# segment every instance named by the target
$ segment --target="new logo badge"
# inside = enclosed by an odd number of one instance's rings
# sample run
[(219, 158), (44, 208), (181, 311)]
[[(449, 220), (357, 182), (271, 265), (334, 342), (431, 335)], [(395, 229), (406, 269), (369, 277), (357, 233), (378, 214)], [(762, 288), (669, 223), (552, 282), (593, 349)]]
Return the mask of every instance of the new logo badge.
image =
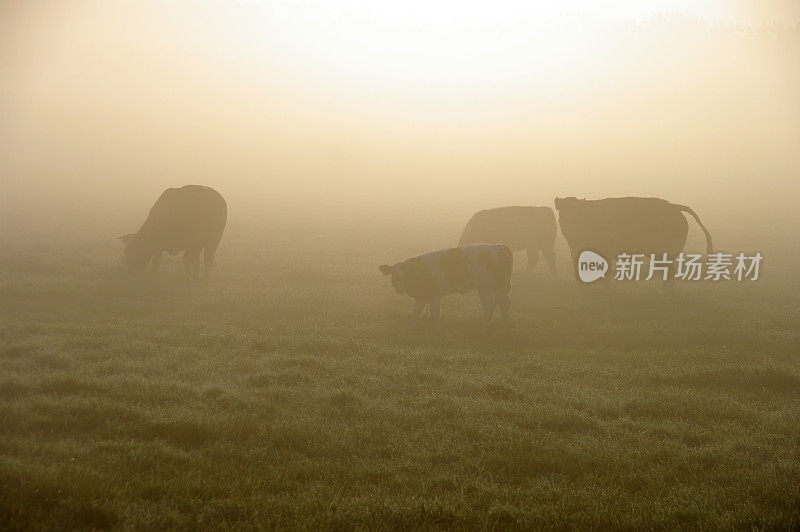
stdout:
[(609, 265), (606, 259), (597, 253), (589, 250), (585, 250), (580, 253), (577, 265), (577, 270), (580, 280), (585, 283), (590, 283), (605, 277), (605, 275), (609, 268)]

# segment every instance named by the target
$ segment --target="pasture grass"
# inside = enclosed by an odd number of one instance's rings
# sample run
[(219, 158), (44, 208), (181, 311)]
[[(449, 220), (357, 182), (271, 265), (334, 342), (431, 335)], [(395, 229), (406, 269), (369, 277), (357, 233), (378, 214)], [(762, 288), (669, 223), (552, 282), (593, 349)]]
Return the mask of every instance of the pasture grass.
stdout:
[(765, 259), (764, 279), (754, 283), (679, 283), (673, 291), (651, 284), (580, 288), (568, 275), (565, 254), (560, 256), (564, 278), (551, 282), (541, 270), (515, 272), (511, 324), (481, 336), (476, 294), (446, 298), (441, 333), (411, 329), (411, 301), (393, 293), (375, 266), (423, 251), (411, 235), (380, 238), (378, 230), (341, 236), (304, 234), (225, 237), (213, 278), (207, 283), (186, 281), (175, 258), (157, 275), (131, 276), (120, 269), (117, 244), (109, 240), (3, 241), (0, 272), (0, 528), (486, 528), (795, 528), (800, 526), (800, 341), (800, 293), (791, 250)]

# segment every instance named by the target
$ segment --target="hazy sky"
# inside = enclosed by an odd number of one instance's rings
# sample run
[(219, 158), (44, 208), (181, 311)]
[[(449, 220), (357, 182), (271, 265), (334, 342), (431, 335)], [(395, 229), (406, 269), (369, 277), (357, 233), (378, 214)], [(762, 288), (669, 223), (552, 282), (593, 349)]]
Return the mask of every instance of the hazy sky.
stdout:
[(800, 184), (800, 2), (789, 0), (501, 2), (335, 2), (91, 1), (3, 1), (0, 13), (0, 174), (4, 214), (46, 212), (143, 213), (164, 187), (203, 182), (220, 190), (239, 213), (300, 209), (359, 214), (445, 210), (459, 212), (505, 204), (551, 204), (555, 194), (600, 197), (623, 195), (661, 196), (720, 215), (755, 204), (764, 218), (794, 220)]

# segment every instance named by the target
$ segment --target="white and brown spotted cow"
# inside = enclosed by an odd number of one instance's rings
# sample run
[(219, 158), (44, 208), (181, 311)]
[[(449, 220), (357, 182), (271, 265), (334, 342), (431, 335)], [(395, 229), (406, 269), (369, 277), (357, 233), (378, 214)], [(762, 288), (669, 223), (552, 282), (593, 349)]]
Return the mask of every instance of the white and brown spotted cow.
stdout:
[(419, 323), (425, 307), (429, 305), (435, 326), (438, 330), (441, 311), (441, 300), (443, 296), (455, 293), (464, 294), (477, 289), (483, 309), (483, 331), (487, 330), (495, 309), (499, 305), (502, 319), (506, 321), (510, 302), (511, 276), (513, 268), (513, 256), (511, 250), (505, 245), (474, 244), (468, 246), (432, 251), (393, 265), (382, 265), (378, 268), (385, 275), (391, 275), (392, 285), (399, 294), (407, 294), (415, 300), (414, 316), (415, 326)]

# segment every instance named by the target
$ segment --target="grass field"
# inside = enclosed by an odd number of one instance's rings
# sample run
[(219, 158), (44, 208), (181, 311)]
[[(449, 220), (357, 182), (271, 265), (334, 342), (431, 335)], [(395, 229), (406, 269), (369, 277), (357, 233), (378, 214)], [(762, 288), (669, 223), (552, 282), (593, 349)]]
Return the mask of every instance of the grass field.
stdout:
[(222, 528), (241, 527), (365, 528), (448, 527), (796, 528), (800, 526), (800, 299), (795, 248), (765, 253), (763, 279), (754, 283), (682, 283), (670, 292), (649, 284), (582, 288), (571, 278), (561, 249), (562, 278), (552, 284), (540, 268), (515, 272), (511, 324), (482, 337), (476, 294), (446, 298), (441, 333), (411, 330), (411, 300), (395, 294), (375, 266), (449, 243), (424, 231), (384, 234), (380, 228), (247, 234), (228, 228), (212, 279), (205, 284), (185, 281), (176, 259), (166, 260), (161, 274), (133, 277), (120, 270), (121, 245), (109, 237), (4, 239), (0, 261), (0, 528)]

